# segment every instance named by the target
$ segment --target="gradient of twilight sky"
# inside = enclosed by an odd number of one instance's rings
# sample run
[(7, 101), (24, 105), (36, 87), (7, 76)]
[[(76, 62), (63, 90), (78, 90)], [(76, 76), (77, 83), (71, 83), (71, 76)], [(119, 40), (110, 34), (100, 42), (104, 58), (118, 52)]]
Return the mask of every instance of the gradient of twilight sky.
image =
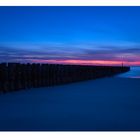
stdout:
[(38, 63), (52, 63), (75, 64), (98, 65), (121, 65), (123, 59), (124, 65), (140, 65), (140, 7), (0, 7), (0, 62), (20, 62), (27, 63), (25, 62)]

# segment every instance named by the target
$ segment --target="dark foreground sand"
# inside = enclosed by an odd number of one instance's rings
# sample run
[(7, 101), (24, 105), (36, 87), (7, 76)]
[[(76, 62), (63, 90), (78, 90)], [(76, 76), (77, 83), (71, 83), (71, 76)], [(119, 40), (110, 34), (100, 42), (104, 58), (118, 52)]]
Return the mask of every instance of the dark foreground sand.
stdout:
[(103, 78), (105, 79), (100, 79), (82, 82), (65, 85), (61, 86), (46, 88), (34, 89), (26, 91), (22, 91), (4, 95), (0, 95), (0, 130), (74, 130), (136, 130), (140, 130), (140, 79), (118, 78)]

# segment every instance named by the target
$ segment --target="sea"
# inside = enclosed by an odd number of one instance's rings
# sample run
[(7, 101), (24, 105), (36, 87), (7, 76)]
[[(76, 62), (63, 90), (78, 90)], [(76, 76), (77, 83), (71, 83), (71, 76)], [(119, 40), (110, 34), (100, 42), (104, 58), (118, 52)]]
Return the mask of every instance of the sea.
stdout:
[(130, 71), (122, 74), (120, 74), (116, 77), (129, 78), (140, 78), (140, 67), (136, 66), (134, 67), (130, 67)]

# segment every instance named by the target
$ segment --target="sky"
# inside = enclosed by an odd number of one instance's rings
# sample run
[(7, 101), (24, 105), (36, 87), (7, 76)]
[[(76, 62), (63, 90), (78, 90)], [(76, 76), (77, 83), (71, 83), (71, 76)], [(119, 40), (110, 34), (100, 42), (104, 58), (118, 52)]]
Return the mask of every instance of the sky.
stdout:
[(122, 64), (130, 66), (140, 66), (140, 7), (73, 7), (57, 7), (0, 7), (0, 62), (10, 62), (33, 63), (46, 63), (69, 64), (92, 65), (122, 65)]

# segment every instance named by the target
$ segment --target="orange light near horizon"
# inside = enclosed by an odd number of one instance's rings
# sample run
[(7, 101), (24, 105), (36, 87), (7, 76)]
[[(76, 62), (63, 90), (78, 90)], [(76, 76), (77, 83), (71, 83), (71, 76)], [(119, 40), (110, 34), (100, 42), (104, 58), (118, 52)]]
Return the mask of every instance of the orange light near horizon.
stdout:
[[(120, 65), (118, 66), (122, 65), (122, 61), (118, 60), (119, 61), (115, 60), (44, 60), (34, 59), (30, 59), (31, 62), (36, 63), (45, 63), (60, 64), (73, 64), (77, 65), (75, 64), (79, 65), (77, 64), (82, 65), (112, 65), (116, 66), (114, 65)], [(123, 61), (124, 66), (125, 65), (132, 66), (140, 66), (140, 61), (136, 62)]]

